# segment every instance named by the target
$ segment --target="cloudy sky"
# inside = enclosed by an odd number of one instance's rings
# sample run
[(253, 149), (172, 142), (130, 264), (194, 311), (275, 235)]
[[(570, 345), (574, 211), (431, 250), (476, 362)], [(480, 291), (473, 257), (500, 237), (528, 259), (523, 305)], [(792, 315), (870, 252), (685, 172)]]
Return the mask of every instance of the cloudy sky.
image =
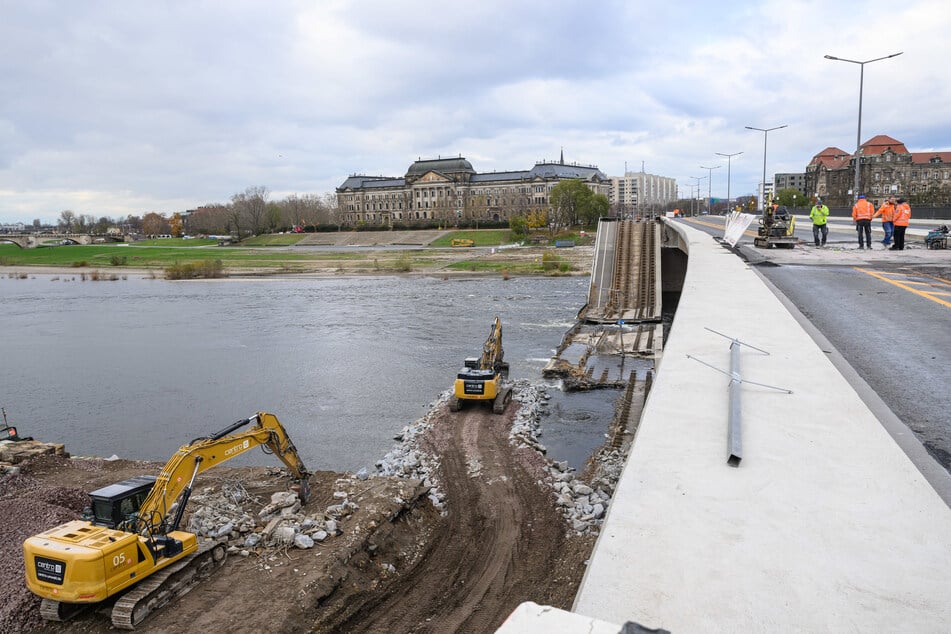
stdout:
[(732, 196), (753, 192), (762, 175), (764, 135), (744, 128), (789, 125), (768, 135), (768, 172), (801, 172), (812, 156), (829, 145), (855, 150), (860, 66), (823, 59), (826, 54), (863, 61), (901, 51), (901, 56), (865, 66), (862, 139), (884, 133), (903, 141), (912, 151), (951, 150), (951, 5), (945, 0), (606, 1), (602, 2), (487, 0), (442, 3), (392, 0), (74, 2), (0, 0), (0, 222), (54, 221), (63, 209), (96, 216), (175, 212), (227, 199), (250, 186), (266, 185), (275, 200), (292, 193), (331, 193), (350, 173), (401, 176), (416, 158), (464, 155), (478, 171), (529, 169), (538, 160), (556, 160), (562, 147), (566, 161), (597, 165), (610, 176), (640, 170), (676, 178), (684, 193), (713, 165), (712, 195), (727, 195), (727, 161), (715, 154), (744, 152), (731, 160)]

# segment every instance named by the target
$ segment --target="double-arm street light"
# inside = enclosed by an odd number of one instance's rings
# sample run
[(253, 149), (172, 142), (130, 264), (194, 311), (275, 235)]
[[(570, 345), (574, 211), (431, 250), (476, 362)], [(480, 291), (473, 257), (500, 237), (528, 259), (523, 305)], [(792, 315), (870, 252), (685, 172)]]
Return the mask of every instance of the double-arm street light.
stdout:
[(869, 60), (861, 61), (841, 58), (825, 54), (824, 58), (829, 60), (840, 61), (857, 64), (860, 66), (860, 81), (857, 138), (855, 156), (855, 167), (854, 184), (852, 202), (855, 203), (859, 194), (860, 176), (860, 159), (861, 137), (862, 105), (862, 101), (864, 77), (864, 65), (870, 63), (887, 59), (903, 54), (903, 51), (889, 55)]
[(742, 151), (735, 153), (729, 154), (721, 153), (717, 152), (716, 155), (722, 156), (728, 158), (728, 197), (727, 210), (728, 212), (732, 211), (731, 198), (731, 191), (730, 187), (731, 181), (731, 159), (733, 156), (737, 156), (743, 153)]
[[(708, 177), (695, 177), (691, 176), (690, 178), (696, 180), (695, 186), (697, 187), (697, 192), (695, 196), (694, 197), (694, 205), (691, 206), (694, 207), (696, 203), (696, 201), (699, 197), (699, 185), (700, 181)], [(694, 215), (696, 215), (696, 212), (694, 212)]]
[(766, 167), (767, 145), (768, 132), (780, 129), (787, 127), (787, 123), (782, 125), (766, 129), (749, 126), (744, 126), (747, 129), (764, 132), (763, 173), (762, 180), (761, 201), (762, 208), (765, 212), (766, 206)]
[(718, 166), (710, 167), (700, 166), (701, 169), (708, 169), (708, 213), (712, 214), (712, 170), (723, 166)]

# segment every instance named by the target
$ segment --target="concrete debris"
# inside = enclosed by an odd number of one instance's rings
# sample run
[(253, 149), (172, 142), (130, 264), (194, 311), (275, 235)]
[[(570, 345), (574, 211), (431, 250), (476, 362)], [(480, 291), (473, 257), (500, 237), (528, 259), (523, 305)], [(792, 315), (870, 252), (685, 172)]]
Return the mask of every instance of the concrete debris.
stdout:
[[(240, 484), (226, 482), (219, 488), (209, 486), (191, 497), (192, 511), (187, 530), (206, 538), (229, 542), (229, 547), (245, 556), (262, 549), (295, 547), (301, 549), (310, 549), (319, 543), (342, 534), (339, 521), (360, 507), (348, 499), (346, 491), (338, 488), (333, 497), (339, 502), (320, 511), (303, 507), (297, 493), (291, 491), (274, 493), (269, 502), (255, 513), (250, 507), (261, 503), (251, 498)], [(343, 479), (338, 486), (351, 480)]]
[(63, 444), (48, 443), (32, 440), (13, 441), (9, 440), (0, 440), (0, 473), (8, 473), (15, 474), (20, 471), (9, 468), (35, 456), (46, 454), (60, 455), (69, 457)]
[[(555, 501), (572, 530), (582, 534), (596, 534), (603, 521), (626, 457), (622, 451), (604, 448), (593, 457), (590, 480), (586, 482), (582, 481), (566, 461), (549, 461), (548, 469), (550, 476), (548, 484), (553, 490)], [(544, 455), (545, 447), (537, 440), (541, 435), (540, 415), (546, 410), (549, 397), (544, 386), (535, 386), (525, 382), (518, 382), (513, 398), (521, 403), (510, 434), (510, 441), (517, 446), (533, 448)]]

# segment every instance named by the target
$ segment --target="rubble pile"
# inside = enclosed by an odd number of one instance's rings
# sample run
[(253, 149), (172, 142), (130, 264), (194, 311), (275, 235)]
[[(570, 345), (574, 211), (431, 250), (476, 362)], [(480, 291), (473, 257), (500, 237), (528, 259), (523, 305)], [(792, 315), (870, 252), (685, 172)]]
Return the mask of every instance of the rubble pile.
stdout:
[(293, 491), (273, 492), (269, 502), (255, 512), (248, 508), (261, 505), (260, 501), (250, 497), (240, 483), (229, 482), (219, 487), (206, 488), (190, 499), (195, 508), (186, 529), (200, 536), (228, 542), (230, 552), (246, 557), (253, 552), (273, 548), (312, 548), (316, 544), (341, 534), (340, 522), (360, 507), (350, 500), (347, 486), (353, 482), (349, 477), (336, 480), (336, 489), (333, 494), (336, 503), (320, 511), (304, 510), (298, 494)]
[[(556, 497), (556, 503), (572, 529), (580, 534), (595, 533), (602, 523), (626, 458), (625, 454), (619, 450), (603, 449), (592, 459), (592, 475), (587, 483), (579, 478), (577, 472), (564, 461), (558, 462), (549, 461), (548, 470), (551, 477), (549, 483)], [(547, 403), (550, 398), (544, 387), (537, 387), (525, 382), (519, 382), (513, 398), (521, 403), (510, 433), (510, 441), (517, 446), (528, 447), (545, 454), (547, 448), (537, 440), (542, 434), (540, 416), (547, 408)]]
[(69, 457), (65, 450), (65, 444), (45, 443), (29, 439), (31, 440), (0, 440), (0, 475), (7, 473), (15, 475), (20, 471), (19, 464), (36, 456), (45, 454)]
[[(447, 512), (444, 492), (440, 490), (436, 474), (440, 464), (436, 457), (420, 449), (419, 442), (425, 432), (431, 428), (442, 404), (448, 402), (453, 391), (447, 390), (430, 404), (427, 414), (404, 428), (395, 438), (398, 442), (383, 458), (375, 463), (377, 475), (391, 477), (411, 478), (421, 480), (424, 487), (428, 489), (428, 497), (434, 508), (444, 516)], [(361, 469), (355, 476), (361, 480), (370, 477), (366, 469)]]

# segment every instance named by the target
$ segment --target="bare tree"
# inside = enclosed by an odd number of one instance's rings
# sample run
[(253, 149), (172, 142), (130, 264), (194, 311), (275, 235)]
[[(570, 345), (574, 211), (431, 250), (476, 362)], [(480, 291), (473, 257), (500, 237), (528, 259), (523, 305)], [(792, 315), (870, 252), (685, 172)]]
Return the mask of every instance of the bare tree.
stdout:
[(76, 214), (70, 210), (63, 210), (59, 216), (59, 228), (66, 232), (71, 232), (76, 221)]
[(262, 186), (249, 187), (243, 192), (232, 196), (232, 221), (236, 228), (245, 225), (249, 227), (252, 233), (256, 234), (263, 230), (269, 192), (267, 188)]

